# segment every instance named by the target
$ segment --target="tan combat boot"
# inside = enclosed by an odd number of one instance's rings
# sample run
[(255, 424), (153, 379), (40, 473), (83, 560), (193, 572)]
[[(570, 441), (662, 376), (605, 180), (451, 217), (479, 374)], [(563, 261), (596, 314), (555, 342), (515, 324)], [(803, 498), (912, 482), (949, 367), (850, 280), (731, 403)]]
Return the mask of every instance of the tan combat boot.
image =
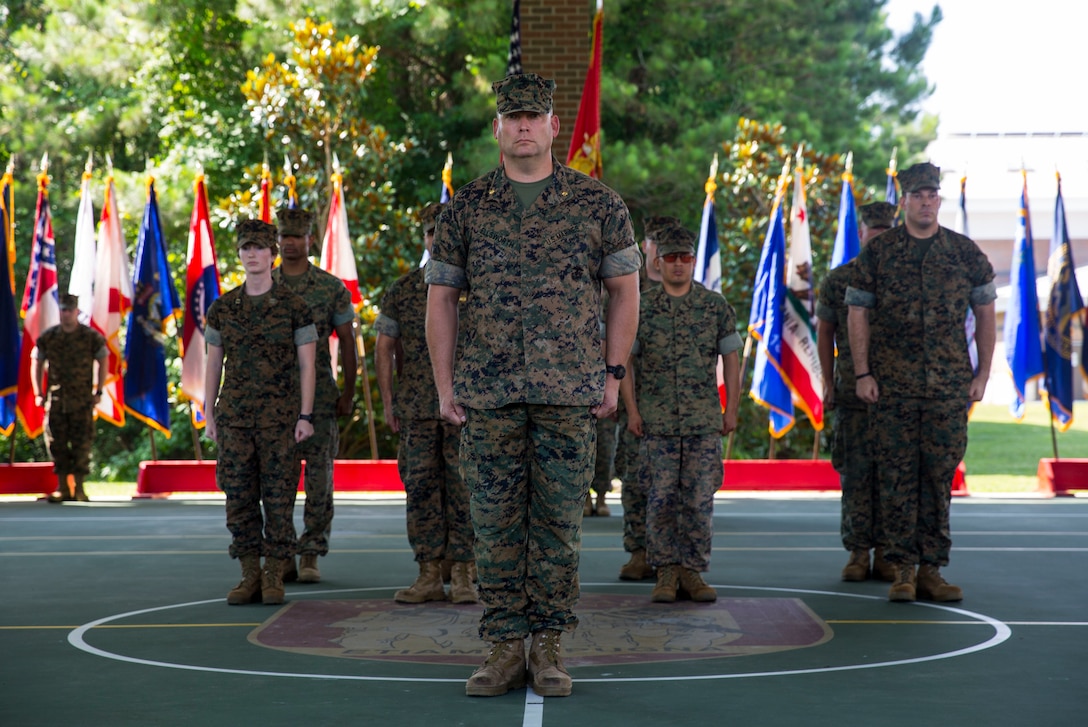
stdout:
[(476, 669), (466, 684), (466, 696), (501, 696), (510, 690), (524, 688), (526, 681), (526, 668), (524, 640), (519, 638), (493, 643), (483, 664)]
[(657, 577), (656, 584), (651, 595), (651, 601), (657, 603), (672, 603), (676, 601), (678, 585), (679, 585), (679, 566), (675, 565), (665, 565), (657, 568)]
[(299, 575), (294, 556), (291, 558), (286, 560), (282, 576), (283, 583), (297, 582)]
[(285, 597), (285, 592), (283, 580), (283, 573), (287, 563), (287, 559), (266, 557), (261, 579), (261, 585), (262, 603), (270, 605), (276, 605), (284, 603)]
[(471, 577), (470, 562), (454, 562), (451, 573), (450, 600), (455, 604), (469, 604), (478, 602), (475, 585)]
[(259, 555), (247, 555), (240, 558), (242, 573), (242, 581), (228, 593), (227, 602), (231, 605), (243, 605), (260, 601), (261, 597), (261, 567)]
[(651, 579), (655, 578), (655, 569), (647, 563), (645, 549), (640, 549), (631, 553), (628, 563), (622, 566), (619, 572), (619, 576), (620, 580), (637, 581)]
[(48, 495), (46, 499), (50, 503), (61, 503), (67, 501), (72, 501), (75, 499), (67, 475), (58, 475), (58, 486), (56, 490)]
[(870, 555), (868, 549), (852, 551), (848, 563), (843, 569), (841, 575), (841, 580), (849, 582), (858, 582), (868, 580), (870, 572)]
[(302, 583), (318, 583), (321, 579), (321, 575), (317, 563), (318, 554), (309, 553), (300, 555), (298, 569), (298, 581)]
[(928, 564), (924, 564), (919, 567), (917, 578), (917, 597), (937, 602), (956, 602), (963, 600), (963, 593), (961, 588), (947, 583), (940, 574), (939, 567)]
[(554, 629), (545, 629), (532, 634), (528, 663), (528, 670), (531, 686), (536, 694), (543, 697), (561, 697), (570, 696), (572, 689), (572, 680), (562, 661), (560, 653), (561, 631)]
[(73, 476), (74, 484), (73, 497), (75, 501), (84, 502), (90, 502), (89, 498), (86, 494), (84, 490), (83, 480), (81, 476)]
[(708, 585), (697, 571), (687, 568), (681, 568), (679, 574), (679, 583), (680, 589), (687, 593), (691, 600), (695, 602), (713, 602), (717, 600), (717, 593), (712, 587)]
[(402, 603), (421, 603), (429, 601), (446, 600), (446, 596), (443, 586), (441, 574), (441, 561), (437, 560), (419, 561), (419, 574), (415, 582), (406, 589), (398, 590), (394, 595), (394, 601)]
[(915, 566), (911, 564), (895, 564), (896, 573), (894, 581), (889, 591), (889, 600), (895, 602), (912, 602), (916, 600), (916, 579)]
[(895, 568), (893, 564), (885, 560), (882, 548), (878, 547), (875, 550), (872, 566), (872, 577), (877, 580), (888, 582), (894, 582), (895, 578)]
[(606, 493), (604, 492), (597, 493), (595, 508), (597, 516), (604, 517), (610, 517), (611, 512), (606, 502)]

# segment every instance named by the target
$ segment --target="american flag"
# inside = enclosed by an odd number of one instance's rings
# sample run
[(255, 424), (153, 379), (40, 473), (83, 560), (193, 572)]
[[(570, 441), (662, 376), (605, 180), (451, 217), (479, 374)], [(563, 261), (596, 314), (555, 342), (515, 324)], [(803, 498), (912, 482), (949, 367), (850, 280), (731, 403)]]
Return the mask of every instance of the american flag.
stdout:
[(520, 28), (520, 0), (514, 0), (513, 6), (507, 67), (506, 76), (523, 73), (521, 49)]

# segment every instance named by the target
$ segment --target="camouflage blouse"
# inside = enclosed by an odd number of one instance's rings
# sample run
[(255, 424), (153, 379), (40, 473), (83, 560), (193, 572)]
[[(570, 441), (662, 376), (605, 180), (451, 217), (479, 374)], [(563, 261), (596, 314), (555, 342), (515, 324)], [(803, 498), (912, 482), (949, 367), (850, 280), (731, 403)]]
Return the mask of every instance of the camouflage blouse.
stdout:
[(964, 329), (967, 308), (992, 303), (996, 297), (993, 268), (985, 254), (969, 238), (942, 227), (923, 256), (918, 242), (909, 236), (905, 225), (899, 225), (871, 240), (862, 250), (853, 269), (846, 295), (846, 304), (869, 308), (873, 313), (870, 328), (870, 367), (884, 395), (896, 397), (966, 399), (973, 374)]
[(431, 258), (426, 269), (426, 283), (466, 289), (467, 297), (459, 323), (460, 353), (455, 361), (454, 392), (457, 403), (474, 408), (497, 408), (513, 403), (577, 406), (595, 406), (603, 396), (605, 369), (600, 343), (601, 280), (637, 272), (641, 262), (627, 209), (619, 195), (598, 181), (553, 161), (554, 172), (551, 183), (528, 209), (523, 209), (501, 167), (460, 189), (439, 219)]
[(318, 340), (311, 310), (303, 300), (282, 284), (274, 283), (271, 291), (259, 296), (247, 296), (244, 284), (224, 294), (213, 303), (208, 312), (205, 333), (207, 344), (223, 347), (224, 353), (224, 378), (214, 410), (217, 426), (252, 428), (293, 426), (301, 410), (297, 346)]

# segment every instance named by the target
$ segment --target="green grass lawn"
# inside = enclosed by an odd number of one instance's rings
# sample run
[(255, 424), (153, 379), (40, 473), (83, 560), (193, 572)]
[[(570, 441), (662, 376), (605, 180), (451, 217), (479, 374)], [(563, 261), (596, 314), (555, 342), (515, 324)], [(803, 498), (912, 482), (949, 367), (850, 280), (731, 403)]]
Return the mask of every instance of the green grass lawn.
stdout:
[[(1036, 475), (1039, 459), (1054, 457), (1048, 411), (1042, 401), (1027, 404), (1025, 420), (1017, 422), (1009, 413), (1008, 407), (1003, 405), (977, 405), (969, 421), (969, 443), (965, 458), (968, 488), (976, 492), (1019, 492), (1035, 490), (1037, 485)], [(1074, 404), (1074, 425), (1063, 434), (1055, 429), (1059, 458), (1088, 458), (1088, 401)]]

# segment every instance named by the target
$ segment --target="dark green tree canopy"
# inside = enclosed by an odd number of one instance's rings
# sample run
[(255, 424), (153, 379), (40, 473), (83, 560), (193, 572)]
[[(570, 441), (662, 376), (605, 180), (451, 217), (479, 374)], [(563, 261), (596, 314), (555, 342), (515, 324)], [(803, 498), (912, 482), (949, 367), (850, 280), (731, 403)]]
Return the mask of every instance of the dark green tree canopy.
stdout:
[[(38, 159), (48, 151), (61, 285), (67, 286), (81, 174), (90, 153), (100, 196), (107, 154), (113, 164), (127, 241), (134, 247), (147, 175), (154, 174), (172, 263), (183, 268), (194, 176), (204, 172), (219, 228), (217, 243), (226, 280), (238, 268), (229, 230), (237, 219), (254, 215), (262, 163), (267, 159), (280, 201), (284, 153), (290, 157), (303, 201), (324, 216), (333, 156), (342, 163), (349, 220), (363, 294), (370, 301), (363, 315), (364, 342), (384, 286), (417, 263), (422, 247), (415, 221), (419, 209), (439, 196), (440, 172), (447, 153), (453, 153), (455, 187), (493, 167), (498, 156), (489, 129), (494, 107), (489, 83), (505, 73), (509, 0), (386, 0), (382, 2), (251, 0), (15, 0), (0, 5), (0, 164), (16, 160), (17, 286), (26, 278)], [(627, 199), (638, 228), (643, 215), (668, 213), (697, 228), (710, 161), (716, 151), (723, 160), (717, 202), (727, 295), (743, 313), (770, 203), (767, 181), (802, 141), (813, 170), (809, 199), (817, 266), (831, 241), (842, 155), (853, 151), (860, 194), (882, 185), (883, 169), (894, 147), (905, 164), (935, 135), (935, 120), (919, 118), (919, 105), (930, 89), (919, 68), (941, 14), (937, 6), (899, 38), (885, 27), (885, 0), (683, 0), (609, 0), (606, 7), (602, 114), (604, 179)], [(112, 470), (114, 476), (131, 476), (130, 438), (100, 436), (97, 457), (129, 462)], [(185, 456), (186, 436), (174, 436), (165, 456)], [(394, 437), (385, 430), (382, 445), (391, 455)], [(349, 435), (344, 450), (364, 455)], [(188, 426), (179, 404), (178, 426)]]

